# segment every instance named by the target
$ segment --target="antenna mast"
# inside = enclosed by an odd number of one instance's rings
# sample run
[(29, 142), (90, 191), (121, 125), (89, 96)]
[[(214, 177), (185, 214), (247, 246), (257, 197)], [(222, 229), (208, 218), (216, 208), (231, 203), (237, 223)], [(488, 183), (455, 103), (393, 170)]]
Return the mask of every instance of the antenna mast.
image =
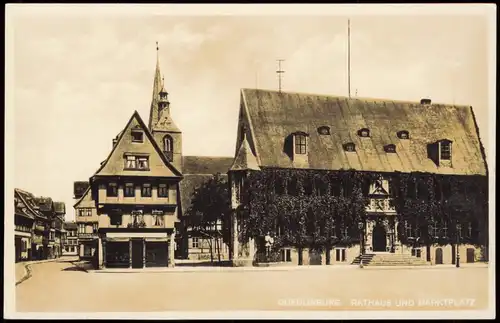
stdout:
[(277, 62), (278, 60), (279, 67), (278, 71), (275, 72), (278, 74), (279, 84), (279, 91), (281, 94), (281, 85), (282, 73), (285, 73), (285, 71), (281, 70), (281, 62), (285, 60), (283, 59), (278, 59)]
[(347, 56), (348, 62), (348, 97), (351, 98), (351, 91), (350, 86), (351, 88), (350, 73), (351, 72), (350, 69), (351, 69), (350, 66), (350, 19), (348, 19), (348, 58)]

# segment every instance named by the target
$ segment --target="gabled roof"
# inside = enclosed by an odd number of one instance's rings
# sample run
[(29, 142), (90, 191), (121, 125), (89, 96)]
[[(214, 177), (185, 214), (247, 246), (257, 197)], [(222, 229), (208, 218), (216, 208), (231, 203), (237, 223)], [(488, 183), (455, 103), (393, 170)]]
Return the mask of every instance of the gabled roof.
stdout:
[(38, 206), (36, 205), (36, 201), (34, 195), (28, 192), (19, 189), (15, 189), (14, 192), (15, 209), (15, 213), (26, 217), (31, 219), (35, 219), (35, 217), (45, 217), (37, 210)]
[(213, 175), (217, 173), (226, 174), (231, 166), (233, 159), (232, 157), (220, 157), (198, 156), (182, 156), (182, 164), (183, 174), (198, 174)]
[[(91, 194), (91, 188), (89, 185), (86, 190), (73, 206), (73, 208), (75, 208), (79, 206), (81, 202), (85, 200), (89, 200), (92, 201)], [(87, 207), (86, 205), (85, 207)]]
[[(308, 144), (307, 168), (337, 170), (346, 169), (387, 172), (425, 172), (441, 174), (474, 175), (485, 175), (487, 170), (484, 153), (473, 113), (472, 107), (438, 104), (423, 105), (418, 102), (407, 102), (391, 100), (350, 98), (312, 94), (282, 92), (253, 89), (242, 89), (242, 107), (248, 115), (251, 140), (250, 144), (255, 153), (260, 167), (294, 168), (294, 163), (285, 150), (286, 138), (297, 130), (309, 133)], [(440, 167), (428, 156), (429, 145), (443, 139), (453, 140), (452, 167)], [(342, 146), (348, 142), (353, 142), (356, 146), (356, 152), (346, 152)], [(322, 126), (328, 126), (331, 130), (330, 135), (320, 135), (317, 129)], [(361, 138), (357, 131), (363, 128), (370, 129), (370, 137)], [(402, 130), (408, 130), (410, 139), (399, 139), (396, 134)], [(396, 147), (396, 153), (385, 153), (384, 146), (393, 143)]]
[(250, 147), (245, 135), (244, 134), (240, 147), (232, 165), (230, 169), (231, 171), (246, 170), (260, 170), (257, 160)]
[(49, 197), (37, 197), (36, 200), (38, 204), (40, 211), (45, 212), (49, 212), (53, 210), (54, 206), (52, 199)]
[[(133, 114), (127, 123), (124, 129), (120, 134), (115, 145), (106, 159), (99, 168), (93, 176), (108, 175), (115, 175), (117, 174), (107, 173), (103, 172), (116, 150), (120, 145), (123, 139), (126, 132), (125, 130), (130, 127), (133, 120), (137, 120), (138, 124), (145, 134), (151, 144), (155, 150), (166, 167), (172, 172), (174, 177), (181, 177), (182, 175), (166, 158), (165, 156), (154, 139), (151, 133), (136, 110)], [(152, 175), (151, 174), (147, 174), (143, 172), (142, 176)]]
[(54, 202), (54, 211), (58, 214), (66, 214), (65, 203), (63, 202)]

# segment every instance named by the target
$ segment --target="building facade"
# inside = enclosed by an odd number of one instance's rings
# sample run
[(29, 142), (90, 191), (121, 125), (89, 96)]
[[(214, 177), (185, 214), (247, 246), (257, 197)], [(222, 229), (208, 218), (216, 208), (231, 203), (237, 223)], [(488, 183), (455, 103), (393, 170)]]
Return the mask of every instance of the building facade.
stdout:
[(42, 260), (60, 257), (62, 254), (62, 234), (63, 230), (62, 225), (65, 213), (65, 204), (61, 202), (53, 202), (51, 198), (43, 197), (35, 197), (32, 193), (19, 189), (15, 189), (14, 193), (15, 211), (15, 249), (16, 261), (35, 260)]
[(14, 196), (15, 210), (15, 216), (14, 220), (15, 228), (15, 262), (30, 260), (32, 259), (32, 246), (35, 223), (35, 219), (37, 216), (36, 206), (34, 202), (34, 197), (29, 193), (15, 188)]
[(78, 227), (76, 222), (65, 222), (63, 227), (64, 231), (63, 238), (63, 255), (74, 256), (80, 255), (79, 254), (78, 231)]
[(91, 260), (96, 261), (97, 253), (96, 254), (98, 243), (98, 217), (95, 202), (88, 182), (75, 182), (74, 187), (74, 195), (76, 202), (74, 205), (75, 213), (75, 221), (77, 228), (78, 247), (77, 254), (81, 260)]
[[(467, 263), (486, 259), (488, 200), (488, 175), (485, 157), (472, 107), (435, 104), (427, 99), (417, 102), (403, 102), (388, 100), (348, 98), (252, 89), (242, 89), (235, 158), (229, 173), (234, 213), (232, 224), (232, 258), (235, 264), (255, 264), (274, 240), (287, 241), (280, 249), (276, 261), (307, 264), (354, 263), (365, 255), (388, 254), (402, 254), (421, 259), (430, 264), (453, 264), (461, 254)], [(275, 201), (277, 207), (267, 209), (268, 217), (275, 216), (276, 226), (265, 234), (244, 227), (249, 223), (268, 225), (249, 208), (249, 200), (256, 186), (250, 182), (259, 177), (261, 181), (272, 179), (272, 184), (260, 186), (262, 194)], [(300, 212), (279, 205), (284, 201), (301, 205), (316, 205)], [(313, 217), (322, 218), (323, 227), (314, 223)], [(323, 215), (315, 212), (324, 206)], [(289, 212), (288, 219), (279, 215)], [(292, 235), (284, 238), (282, 232)], [(297, 219), (295, 223), (289, 217)]]
[[(75, 209), (81, 258), (95, 261), (95, 267), (129, 267), (138, 268), (158, 266), (173, 266), (176, 258), (187, 258), (191, 248), (203, 254), (206, 250), (201, 248), (191, 232), (183, 223), (182, 218), (188, 207), (194, 191), (215, 173), (226, 173), (231, 163), (232, 157), (182, 156), (182, 133), (172, 120), (170, 104), (157, 59), (149, 119), (147, 127), (137, 112), (134, 113), (125, 127), (114, 139), (111, 153), (88, 182), (75, 182)], [(189, 179), (185, 181), (184, 171)]]

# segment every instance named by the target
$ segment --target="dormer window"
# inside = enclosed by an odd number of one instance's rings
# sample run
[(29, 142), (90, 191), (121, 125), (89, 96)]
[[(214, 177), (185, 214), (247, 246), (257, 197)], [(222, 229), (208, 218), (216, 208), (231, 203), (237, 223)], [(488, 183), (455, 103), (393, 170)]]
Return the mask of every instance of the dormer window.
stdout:
[(133, 142), (142, 143), (143, 141), (144, 131), (143, 133), (142, 129), (134, 129), (131, 131), (132, 141)]
[(358, 135), (361, 137), (370, 137), (370, 130), (366, 128), (363, 128), (358, 131)]
[(307, 140), (308, 134), (301, 132), (299, 132), (294, 134), (294, 153), (297, 154), (307, 154)]
[(393, 144), (389, 144), (385, 146), (384, 145), (384, 149), (386, 153), (395, 153), (396, 151), (396, 146)]
[(355, 144), (351, 142), (350, 143), (346, 143), (344, 146), (344, 150), (348, 152), (355, 152)]
[(330, 135), (330, 128), (327, 126), (322, 126), (318, 128), (318, 133), (321, 135)]
[(398, 132), (397, 133), (397, 137), (400, 139), (409, 139), (409, 132), (405, 130), (403, 130)]
[(451, 146), (452, 142), (449, 140), (446, 139), (439, 142), (440, 161), (441, 160), (446, 161), (450, 161), (451, 159), (451, 151), (452, 147)]

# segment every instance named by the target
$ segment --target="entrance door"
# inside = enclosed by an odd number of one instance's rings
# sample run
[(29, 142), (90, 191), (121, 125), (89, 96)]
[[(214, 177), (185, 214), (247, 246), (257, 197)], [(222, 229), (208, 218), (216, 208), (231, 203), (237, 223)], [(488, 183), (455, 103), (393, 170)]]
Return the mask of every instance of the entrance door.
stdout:
[(435, 252), (436, 253), (435, 262), (436, 265), (441, 264), (443, 264), (443, 252), (442, 248), (437, 248)]
[(146, 242), (146, 262), (145, 267), (168, 267), (168, 242)]
[(133, 239), (132, 242), (132, 268), (143, 268), (143, 240), (141, 239)]
[(475, 252), (474, 248), (467, 248), (466, 255), (466, 262), (469, 263), (473, 263), (474, 261), (474, 250)]
[(373, 235), (373, 238), (372, 245), (373, 243), (373, 251), (376, 252), (385, 252), (386, 250), (387, 244), (386, 235), (386, 231), (383, 225), (378, 224), (374, 226), (372, 237)]

